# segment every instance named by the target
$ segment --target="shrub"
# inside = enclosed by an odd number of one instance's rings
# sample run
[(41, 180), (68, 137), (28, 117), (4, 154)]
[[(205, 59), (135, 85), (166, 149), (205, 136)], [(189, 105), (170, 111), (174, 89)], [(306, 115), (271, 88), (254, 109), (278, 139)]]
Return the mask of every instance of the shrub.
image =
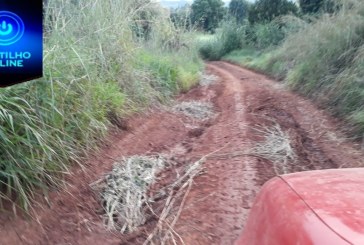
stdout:
[(249, 35), (247, 35), (247, 39), (250, 44), (258, 49), (266, 49), (270, 47), (279, 45), (285, 40), (287, 36), (293, 33), (298, 31), (303, 28), (308, 24), (302, 20), (294, 16), (288, 15), (279, 17), (268, 23), (258, 23), (254, 25), (250, 26)]
[(324, 1), (325, 0), (299, 0), (299, 3), (301, 10), (304, 14), (311, 13), (316, 13), (323, 7)]
[[(324, 106), (337, 116), (347, 119), (354, 132), (359, 133), (355, 137), (361, 137), (364, 132), (364, 126), (362, 118), (364, 107), (364, 88), (363, 83), (364, 71), (364, 3), (357, 1), (352, 1), (337, 13), (331, 16), (325, 15), (304, 29), (290, 36), (278, 50), (271, 53), (262, 68), (268, 70), (273, 71), (277, 75), (286, 77), (287, 84), (293, 89), (310, 98)], [(274, 71), (274, 66), (281, 68)]]
[(224, 3), (222, 0), (195, 0), (191, 6), (191, 19), (193, 24), (197, 27), (204, 31), (213, 33), (218, 26), (224, 15), (225, 14)]
[(224, 22), (218, 32), (211, 38), (203, 41), (200, 45), (199, 52), (202, 58), (209, 60), (219, 60), (223, 56), (228, 53), (234, 50), (242, 48), (244, 44), (245, 36), (245, 26), (240, 26), (233, 22), (227, 21), (229, 22)]
[(242, 24), (244, 23), (248, 16), (250, 5), (250, 4), (248, 1), (244, 0), (231, 0), (229, 4), (229, 14), (234, 18), (237, 23)]
[(282, 16), (290, 14), (295, 14), (298, 12), (298, 8), (295, 3), (291, 2), (287, 0), (257, 0), (251, 7), (249, 11), (249, 15), (248, 17), (249, 21), (251, 24), (260, 23), (268, 23), (280, 16)]

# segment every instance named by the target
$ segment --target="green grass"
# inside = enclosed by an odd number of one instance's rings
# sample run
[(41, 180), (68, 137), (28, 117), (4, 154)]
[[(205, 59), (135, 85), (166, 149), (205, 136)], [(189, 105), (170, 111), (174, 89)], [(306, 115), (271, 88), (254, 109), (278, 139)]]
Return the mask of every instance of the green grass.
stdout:
[[(188, 89), (196, 83), (202, 66), (189, 35), (175, 29), (166, 16), (152, 3), (141, 7), (132, 0), (120, 1), (107, 0), (94, 2), (85, 0), (73, 1), (50, 0), (46, 9), (45, 22), (46, 30), (44, 48), (44, 78), (0, 90), (0, 198), (9, 200), (25, 210), (29, 210), (37, 192), (46, 194), (50, 186), (59, 186), (63, 181), (64, 175), (69, 173), (69, 167), (74, 163), (81, 164), (83, 157), (99, 144), (110, 126), (112, 118), (126, 116), (134, 112), (142, 110), (153, 103), (166, 102), (174, 94)], [(152, 36), (147, 41), (137, 39), (132, 29), (135, 19), (140, 18), (142, 12), (151, 12), (152, 23), (157, 23), (151, 27)], [(172, 38), (177, 38), (191, 46), (187, 52), (176, 48), (168, 49), (166, 42)]]
[(282, 80), (286, 77), (280, 73), (282, 68), (281, 65), (283, 64), (277, 62), (272, 65), (269, 64), (272, 54), (271, 52), (266, 52), (249, 47), (240, 50), (236, 50), (222, 57), (222, 61), (223, 60), (243, 66), (262, 73), (266, 74), (275, 78), (278, 80)]
[(337, 13), (332, 15), (324, 15), (310, 24), (305, 26), (287, 37), (283, 44), (272, 51), (266, 50), (259, 55), (252, 51), (236, 51), (224, 57), (224, 59), (233, 61), (251, 68), (262, 71), (282, 80), (293, 90), (311, 99), (329, 110), (334, 115), (346, 120), (348, 127), (354, 138), (360, 139), (364, 133), (364, 122), (363, 118), (364, 108), (364, 85), (363, 81), (364, 73), (364, 4), (360, 1), (352, 1), (346, 5)]
[(235, 50), (222, 57), (222, 60), (224, 60), (235, 63), (241, 65), (246, 65), (257, 60), (261, 53), (261, 52), (257, 50), (254, 48), (244, 48), (246, 49)]
[(245, 37), (245, 26), (240, 26), (235, 23), (231, 21), (227, 21), (222, 23), (220, 28), (216, 30), (216, 34), (212, 35), (206, 35), (205, 37), (201, 36), (197, 39), (199, 50), (200, 55), (203, 59), (208, 60), (219, 60), (225, 55), (234, 50), (242, 48), (246, 44), (244, 43)]
[(363, 76), (364, 64), (363, 56), (364, 52), (364, 4), (357, 2), (352, 9), (345, 9), (333, 16), (324, 16), (318, 21), (302, 31), (290, 37), (276, 53), (272, 54), (270, 58), (266, 63), (268, 64), (267, 69), (274, 70), (272, 66), (281, 67), (273, 73), (285, 75), (286, 79), (286, 83), (293, 89), (319, 103), (327, 108), (336, 115), (346, 119), (349, 125), (354, 129), (355, 137), (360, 138), (364, 132), (364, 124), (362, 120), (362, 115), (364, 108), (364, 87), (361, 81)]

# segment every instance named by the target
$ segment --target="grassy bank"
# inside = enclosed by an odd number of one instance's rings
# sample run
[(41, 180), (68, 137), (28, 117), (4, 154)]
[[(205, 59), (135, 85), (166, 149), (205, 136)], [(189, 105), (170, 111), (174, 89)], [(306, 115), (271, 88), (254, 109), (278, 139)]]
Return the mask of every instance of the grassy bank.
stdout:
[(80, 163), (80, 159), (96, 146), (114, 120), (143, 109), (153, 103), (164, 102), (179, 91), (188, 89), (198, 81), (198, 73), (202, 67), (190, 35), (182, 30), (176, 30), (164, 12), (155, 4), (131, 0), (121, 1), (106, 0), (93, 2), (85, 0), (74, 1), (49, 0), (45, 10), (44, 78), (0, 90), (0, 167), (1, 199), (7, 199), (27, 210), (31, 205), (31, 201), (35, 196), (35, 190), (42, 190), (45, 194), (49, 186), (62, 184), (63, 175), (67, 174), (71, 163)]
[(331, 15), (325, 14), (306, 25), (297, 32), (287, 36), (282, 44), (265, 49), (245, 48), (226, 54), (223, 59), (237, 63), (263, 72), (283, 81), (293, 90), (311, 99), (321, 106), (326, 108), (335, 116), (342, 118), (346, 121), (349, 130), (355, 139), (362, 139), (364, 132), (364, 85), (363, 81), (364, 61), (364, 4), (359, 1), (350, 1), (345, 4), (339, 12)]

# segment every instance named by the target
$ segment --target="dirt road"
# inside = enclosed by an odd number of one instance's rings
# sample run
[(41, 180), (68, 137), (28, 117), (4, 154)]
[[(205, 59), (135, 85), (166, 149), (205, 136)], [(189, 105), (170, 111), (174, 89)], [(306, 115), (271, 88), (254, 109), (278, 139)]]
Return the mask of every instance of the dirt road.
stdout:
[[(213, 103), (217, 115), (208, 121), (197, 121), (164, 109), (155, 108), (146, 115), (140, 115), (128, 120), (126, 130), (112, 133), (100, 151), (94, 153), (83, 169), (75, 167), (72, 175), (68, 177), (69, 185), (64, 191), (53, 191), (49, 198), (50, 202), (40, 201), (35, 210), (37, 214), (34, 220), (28, 220), (21, 217), (13, 218), (9, 215), (1, 215), (0, 244), (137, 244), (142, 242), (150, 226), (142, 227), (138, 233), (124, 236), (106, 231), (103, 226), (99, 211), (100, 206), (88, 185), (110, 170), (114, 160), (120, 157), (138, 154), (169, 153), (181, 164), (192, 162), (213, 152), (204, 164), (205, 170), (195, 181), (175, 230), (186, 244), (232, 244), (243, 228), (254, 198), (262, 185), (277, 174), (316, 169), (362, 166), (363, 155), (355, 144), (346, 140), (335, 120), (306, 100), (285, 90), (279, 83), (272, 81), (266, 77), (228, 63), (220, 62), (212, 62), (207, 65), (207, 73), (217, 76), (217, 81), (211, 85), (198, 87), (178, 97), (176, 101), (200, 101)], [(286, 148), (269, 156), (269, 151), (261, 151), (267, 148), (285, 144)], [(283, 156), (284, 161), (280, 162), (276, 160)], [(170, 176), (176, 173), (163, 173)]]

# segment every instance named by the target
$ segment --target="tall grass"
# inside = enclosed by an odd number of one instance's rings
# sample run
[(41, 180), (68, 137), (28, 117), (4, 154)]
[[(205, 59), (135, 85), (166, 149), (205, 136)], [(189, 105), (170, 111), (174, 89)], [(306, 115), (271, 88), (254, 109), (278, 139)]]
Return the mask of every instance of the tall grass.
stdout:
[(202, 58), (208, 60), (219, 60), (226, 54), (234, 50), (242, 48), (245, 44), (246, 26), (243, 25), (239, 25), (233, 21), (227, 21), (222, 23), (220, 27), (217, 31), (216, 34), (207, 38), (200, 40), (198, 45), (199, 47), (199, 52)]
[(250, 50), (254, 49), (259, 50), (269, 50), (273, 49), (282, 43), (288, 35), (298, 31), (308, 25), (305, 21), (297, 17), (288, 15), (289, 16), (282, 16), (268, 23), (261, 23), (251, 24), (246, 21), (242, 23), (236, 23), (235, 21), (227, 20), (222, 22), (215, 35), (200, 40), (199, 45), (199, 51), (202, 58), (209, 60), (220, 60), (231, 52), (241, 49), (246, 50)]
[(352, 1), (345, 3), (339, 12), (333, 15), (325, 15), (313, 23), (297, 33), (290, 36), (278, 50), (265, 55), (264, 62), (256, 63), (256, 67), (269, 72), (275, 76), (285, 78), (286, 83), (294, 90), (312, 99), (327, 108), (336, 115), (346, 119), (351, 128), (356, 138), (362, 137), (364, 132), (364, 85), (363, 81), (364, 73), (364, 4), (360, 1)]
[(273, 49), (277, 46), (281, 44), (288, 36), (306, 27), (307, 23), (303, 20), (295, 16), (291, 15), (287, 15), (285, 16), (281, 16), (268, 23), (259, 23), (252, 25), (248, 26), (248, 30), (247, 41), (250, 45), (256, 49), (260, 50)]
[[(44, 78), (35, 81), (0, 90), (0, 196), (2, 200), (6, 199), (26, 210), (31, 207), (32, 200), (41, 189), (45, 193), (50, 185), (59, 185), (69, 170), (70, 163), (80, 163), (80, 159), (96, 146), (109, 127), (112, 118), (124, 116), (131, 112), (140, 110), (155, 102), (167, 100), (169, 96), (183, 88), (187, 89), (197, 81), (197, 74), (201, 66), (193, 47), (185, 51), (177, 47), (167, 49), (162, 41), (169, 35), (157, 28), (162, 23), (167, 29), (172, 27), (168, 19), (156, 5), (147, 1), (134, 1), (130, 0), (116, 1), (111, 0), (95, 1), (49, 0), (45, 10)], [(150, 23), (153, 36), (148, 41), (137, 39), (133, 27), (145, 13), (150, 13), (153, 19), (143, 20)], [(179, 33), (182, 40), (186, 33)], [(172, 36), (178, 32), (174, 28)], [(149, 48), (153, 43), (154, 49)]]

